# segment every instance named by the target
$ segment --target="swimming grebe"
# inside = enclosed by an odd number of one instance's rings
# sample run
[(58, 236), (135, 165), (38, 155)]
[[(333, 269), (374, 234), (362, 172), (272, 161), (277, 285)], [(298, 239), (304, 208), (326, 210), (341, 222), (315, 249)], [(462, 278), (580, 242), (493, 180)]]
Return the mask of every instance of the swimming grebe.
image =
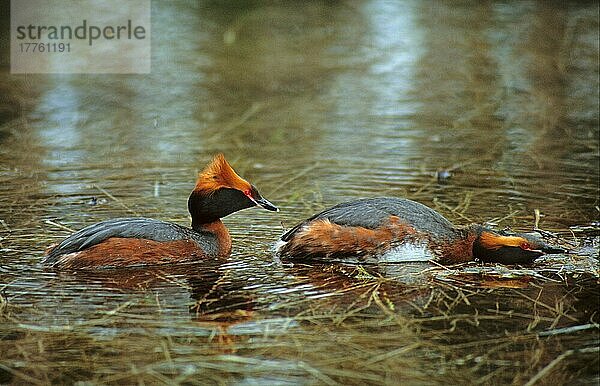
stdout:
[(277, 253), (280, 257), (293, 260), (323, 260), (349, 262), (391, 262), (417, 260), (436, 260), (443, 264), (452, 264), (476, 260), (509, 264), (523, 264), (530, 263), (545, 253), (560, 253), (565, 251), (548, 245), (533, 235), (497, 232), (480, 225), (473, 225), (462, 228), (456, 227), (439, 213), (424, 205), (408, 199), (381, 197), (379, 198), (362, 199), (333, 206), (300, 223), (282, 235), (277, 247)]
[(220, 219), (234, 212), (258, 205), (270, 211), (279, 210), (271, 203), (262, 197), (256, 188), (237, 174), (223, 156), (219, 153), (199, 175), (195, 186), (188, 199), (188, 207), (192, 220), (191, 229), (176, 224), (148, 218), (117, 218), (93, 224), (73, 234), (46, 252), (44, 263), (53, 267), (74, 269), (120, 267), (174, 263), (198, 261), (204, 258), (227, 257), (231, 251), (231, 239), (228, 231)]

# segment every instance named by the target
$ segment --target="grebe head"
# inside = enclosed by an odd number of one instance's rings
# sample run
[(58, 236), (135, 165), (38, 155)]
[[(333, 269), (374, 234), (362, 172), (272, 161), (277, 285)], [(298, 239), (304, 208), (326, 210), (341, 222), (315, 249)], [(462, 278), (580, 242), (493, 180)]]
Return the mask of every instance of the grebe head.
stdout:
[(188, 200), (188, 208), (192, 217), (193, 224), (208, 223), (243, 209), (258, 206), (271, 211), (278, 211), (277, 207), (261, 196), (257, 188), (238, 175), (227, 161), (223, 154), (218, 154), (213, 159), (199, 174), (195, 187)]
[(508, 264), (524, 264), (531, 263), (537, 258), (545, 254), (565, 253), (566, 250), (548, 245), (538, 237), (532, 234), (511, 234), (504, 232), (495, 232), (481, 227), (480, 232), (473, 245), (473, 254), (475, 258), (485, 262), (494, 262)]

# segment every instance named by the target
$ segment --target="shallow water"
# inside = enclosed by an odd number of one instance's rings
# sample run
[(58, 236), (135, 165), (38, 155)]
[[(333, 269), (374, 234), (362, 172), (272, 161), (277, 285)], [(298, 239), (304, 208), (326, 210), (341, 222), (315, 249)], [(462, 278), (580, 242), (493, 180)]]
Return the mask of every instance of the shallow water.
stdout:
[[(272, 4), (245, 2), (232, 7), (210, 2), (195, 7), (181, 2), (154, 3), (152, 75), (9, 75), (7, 49), (1, 51), (0, 91), (0, 383), (106, 383), (295, 384), (564, 383), (593, 384), (598, 383), (598, 247), (599, 243), (598, 6), (592, 3), (568, 4), (537, 2), (434, 3), (365, 1), (348, 3)], [(435, 208), (456, 224), (488, 222), (501, 229), (532, 230), (539, 209), (539, 227), (556, 233), (573, 253), (541, 259), (529, 268), (471, 264), (447, 268), (423, 264), (354, 267), (282, 264), (274, 259), (270, 248), (285, 228), (325, 207), (345, 200), (379, 195), (407, 196)], [(140, 215), (187, 224), (186, 200), (198, 170), (218, 151), (224, 152), (237, 171), (280, 207), (280, 213), (250, 209), (224, 219), (235, 241), (230, 259), (179, 267), (82, 274), (45, 271), (39, 262), (44, 249), (73, 230), (107, 218)]]

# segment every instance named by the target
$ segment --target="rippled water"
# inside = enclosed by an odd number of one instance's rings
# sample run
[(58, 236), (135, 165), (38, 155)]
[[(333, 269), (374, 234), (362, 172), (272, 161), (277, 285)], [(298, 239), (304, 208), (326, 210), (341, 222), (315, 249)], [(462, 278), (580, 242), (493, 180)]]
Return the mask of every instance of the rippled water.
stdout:
[[(599, 218), (598, 7), (595, 3), (500, 2), (364, 2), (200, 4), (153, 3), (153, 58), (151, 75), (10, 75), (6, 34), (2, 31), (0, 94), (0, 383), (115, 383), (286, 384), (598, 383), (598, 224)], [(378, 195), (408, 196), (435, 208), (455, 223), (485, 222), (522, 231), (534, 227), (536, 208), (540, 213), (539, 226), (559, 235), (573, 253), (541, 260), (531, 267), (402, 265), (362, 267), (282, 264), (273, 258), (271, 246), (284, 229), (321, 209), (344, 200)], [(180, 267), (80, 274), (45, 271), (39, 262), (44, 249), (73, 230), (107, 218), (139, 215), (188, 224), (186, 200), (198, 170), (218, 151), (224, 152), (237, 171), (280, 207), (280, 213), (249, 209), (224, 219), (235, 241), (230, 259)], [(436, 179), (438, 171), (451, 178)]]

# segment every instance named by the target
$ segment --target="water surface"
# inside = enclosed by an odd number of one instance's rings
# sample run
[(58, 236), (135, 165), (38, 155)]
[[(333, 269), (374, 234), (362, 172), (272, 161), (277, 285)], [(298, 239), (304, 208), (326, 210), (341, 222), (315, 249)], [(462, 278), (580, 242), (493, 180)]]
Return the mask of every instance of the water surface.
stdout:
[[(0, 89), (0, 384), (89, 383), (282, 384), (594, 384), (598, 382), (598, 226), (599, 220), (598, 7), (595, 3), (499, 2), (327, 2), (266, 4), (250, 1), (232, 6), (214, 2), (153, 4), (153, 58), (151, 75), (9, 75), (7, 49), (2, 49)], [(272, 257), (271, 246), (285, 228), (325, 207), (349, 199), (382, 195), (408, 197), (433, 207), (456, 224), (483, 223), (531, 231), (539, 210), (539, 227), (555, 233), (573, 253), (545, 258), (528, 267), (481, 266), (475, 263), (446, 268), (433, 265), (339, 266), (281, 264)], [(231, 258), (181, 267), (80, 274), (45, 271), (39, 262), (44, 249), (76, 229), (112, 217), (143, 215), (188, 225), (186, 200), (198, 170), (221, 150), (238, 171), (281, 209), (279, 213), (250, 209), (225, 218), (235, 243)], [(440, 170), (451, 178), (437, 180)]]

